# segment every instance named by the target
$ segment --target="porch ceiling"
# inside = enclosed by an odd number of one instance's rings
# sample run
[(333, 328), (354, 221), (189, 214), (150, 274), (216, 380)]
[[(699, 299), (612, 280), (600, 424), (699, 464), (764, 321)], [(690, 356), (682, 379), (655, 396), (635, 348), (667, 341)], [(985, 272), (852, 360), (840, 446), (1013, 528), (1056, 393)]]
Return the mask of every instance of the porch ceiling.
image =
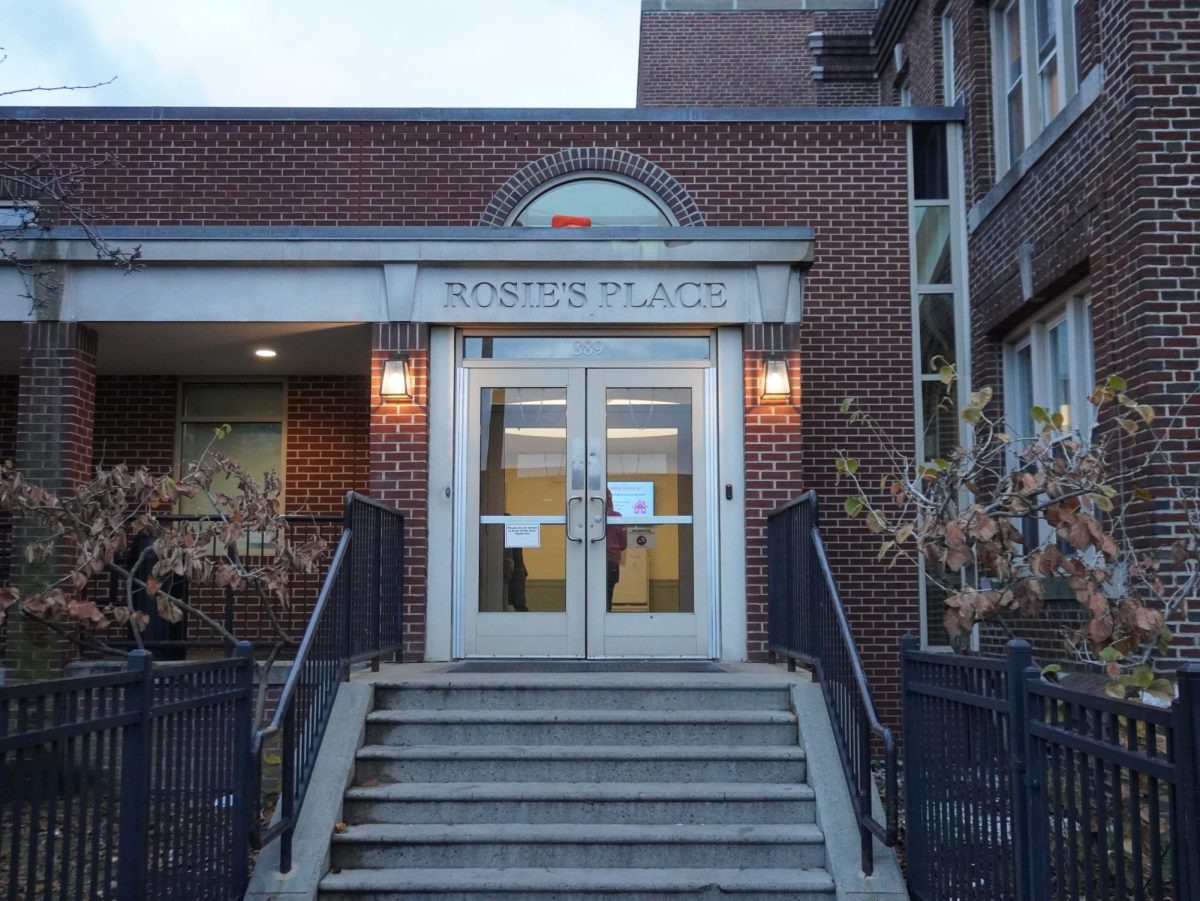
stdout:
[[(370, 325), (365, 323), (223, 323), (201, 322), (165, 323), (104, 323), (91, 324), (98, 334), (98, 372), (103, 375), (181, 375), (247, 376), (266, 375), (364, 375), (369, 372), (370, 350)], [(0, 323), (0, 374), (15, 374), (19, 371), (20, 323)], [(278, 355), (270, 360), (254, 356), (254, 350), (261, 347), (273, 348)]]

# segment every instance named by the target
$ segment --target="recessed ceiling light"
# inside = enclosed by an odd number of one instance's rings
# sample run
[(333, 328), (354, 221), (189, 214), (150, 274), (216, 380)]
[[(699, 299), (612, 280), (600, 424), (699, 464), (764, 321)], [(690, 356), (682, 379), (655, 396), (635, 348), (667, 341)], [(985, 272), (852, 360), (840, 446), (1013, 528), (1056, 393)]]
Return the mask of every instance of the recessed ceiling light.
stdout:
[(259, 348), (254, 351), (255, 355), (261, 358), (267, 359), (276, 357), (277, 353), (275, 350), (267, 348)]

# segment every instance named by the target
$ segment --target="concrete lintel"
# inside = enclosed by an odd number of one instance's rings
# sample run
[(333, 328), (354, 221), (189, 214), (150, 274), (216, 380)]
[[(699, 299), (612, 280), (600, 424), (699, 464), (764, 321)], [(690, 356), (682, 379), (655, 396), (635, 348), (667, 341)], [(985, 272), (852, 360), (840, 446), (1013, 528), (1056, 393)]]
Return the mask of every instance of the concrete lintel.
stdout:
[(293, 869), (285, 874), (279, 873), (279, 840), (274, 841), (264, 848), (256, 863), (244, 901), (315, 901), (321, 878), (328, 872), (330, 838), (341, 815), (344, 795), (353, 780), (356, 753), (363, 743), (366, 717), (373, 705), (373, 684), (365, 681), (350, 681), (339, 688), (293, 838)]
[[(908, 895), (895, 853), (874, 838), (875, 873), (870, 877), (862, 874), (859, 832), (821, 686), (811, 682), (797, 682), (791, 687), (793, 705), (797, 714), (802, 744), (806, 754), (809, 782), (816, 795), (817, 822), (825, 834), (826, 866), (835, 883), (837, 901), (907, 901)], [(881, 816), (881, 804), (873, 791), (873, 803), (877, 816)]]

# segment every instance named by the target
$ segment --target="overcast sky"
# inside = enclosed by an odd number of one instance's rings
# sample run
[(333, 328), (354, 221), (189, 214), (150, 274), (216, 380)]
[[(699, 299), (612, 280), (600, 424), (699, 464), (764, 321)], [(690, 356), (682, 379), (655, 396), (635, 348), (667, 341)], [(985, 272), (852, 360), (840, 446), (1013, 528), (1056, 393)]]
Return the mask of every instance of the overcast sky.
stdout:
[(267, 0), (0, 0), (0, 43), (8, 57), (0, 67), (0, 90), (116, 80), (110, 85), (86, 91), (25, 93), (0, 98), (2, 105), (374, 106), (397, 107), (628, 107), (635, 103), (639, 0)]

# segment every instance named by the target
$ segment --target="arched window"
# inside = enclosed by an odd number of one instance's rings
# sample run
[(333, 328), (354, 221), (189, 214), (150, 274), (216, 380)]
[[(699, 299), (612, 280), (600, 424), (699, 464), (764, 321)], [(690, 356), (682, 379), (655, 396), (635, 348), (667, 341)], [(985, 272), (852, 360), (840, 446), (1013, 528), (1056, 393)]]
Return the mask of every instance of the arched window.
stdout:
[(523, 227), (550, 227), (553, 215), (581, 216), (589, 218), (594, 226), (672, 226), (678, 224), (668, 207), (656, 196), (636, 181), (612, 173), (576, 172), (549, 180), (517, 204), (507, 221), (508, 225)]

